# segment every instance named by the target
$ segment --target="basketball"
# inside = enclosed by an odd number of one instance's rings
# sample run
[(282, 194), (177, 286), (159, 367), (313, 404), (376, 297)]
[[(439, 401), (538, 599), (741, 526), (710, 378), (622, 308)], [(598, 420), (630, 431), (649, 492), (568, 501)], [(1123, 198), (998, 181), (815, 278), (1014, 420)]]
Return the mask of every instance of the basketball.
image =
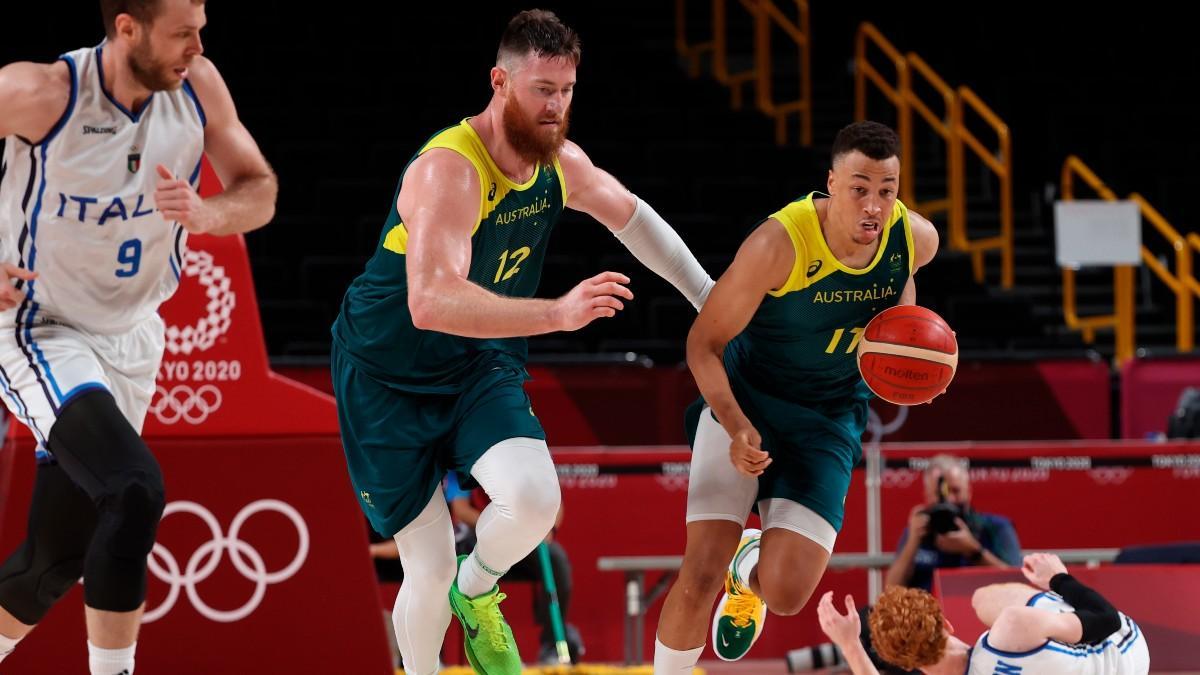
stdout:
[(928, 402), (945, 391), (955, 374), (958, 358), (958, 349), (955, 334), (941, 317), (931, 310), (916, 305), (899, 305), (885, 310), (874, 317), (865, 329), (857, 351), (857, 359), (861, 375), (870, 389), (883, 400), (900, 405), (914, 405)]

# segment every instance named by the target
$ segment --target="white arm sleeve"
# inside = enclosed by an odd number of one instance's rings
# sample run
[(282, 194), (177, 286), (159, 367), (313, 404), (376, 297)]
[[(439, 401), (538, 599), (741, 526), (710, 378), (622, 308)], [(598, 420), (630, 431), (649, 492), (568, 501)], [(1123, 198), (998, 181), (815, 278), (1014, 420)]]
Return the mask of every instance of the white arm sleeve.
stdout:
[(614, 234), (629, 251), (646, 267), (673, 285), (697, 310), (703, 305), (715, 283), (703, 268), (678, 234), (654, 209), (639, 197), (634, 212), (625, 227)]

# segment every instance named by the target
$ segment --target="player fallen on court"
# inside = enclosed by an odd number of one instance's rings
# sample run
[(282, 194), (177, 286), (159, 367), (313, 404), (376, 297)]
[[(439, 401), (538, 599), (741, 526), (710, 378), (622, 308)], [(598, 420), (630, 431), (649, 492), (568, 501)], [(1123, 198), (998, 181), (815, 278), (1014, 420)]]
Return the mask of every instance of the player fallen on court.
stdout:
[[(425, 675), (438, 669), (438, 656), (452, 612), (463, 625), (467, 658), (476, 671), (496, 675), (520, 672), (520, 655), (498, 605), (505, 597), (496, 583), (512, 565), (526, 557), (552, 528), (560, 501), (559, 484), (542, 429), (525, 391), (526, 336), (580, 329), (597, 319), (615, 316), (633, 296), (625, 275), (610, 271), (591, 276), (558, 299), (534, 299), (550, 232), (565, 207), (586, 212), (610, 230), (643, 264), (671, 283), (697, 308), (702, 305), (713, 283), (673, 229), (649, 206), (592, 162), (566, 135), (580, 52), (578, 36), (550, 12), (536, 10), (519, 13), (506, 28), (490, 75), (493, 96), (485, 111), (436, 133), (405, 167), (373, 257), (348, 290), (333, 329), (332, 374), (348, 468), (361, 507), (378, 533), (395, 538), (406, 577), (393, 607), (393, 622), (406, 673)], [(469, 556), (456, 560), (450, 515), (440, 485), (445, 471), (453, 469), (464, 489), (480, 485), (491, 500), (476, 524), (477, 545)]]
[[(690, 673), (704, 648), (707, 625), (694, 619), (707, 613), (718, 590), (725, 589), (712, 621), (713, 650), (723, 660), (740, 660), (762, 633), (768, 609), (780, 615), (794, 615), (804, 607), (826, 567), (843, 520), (844, 501), (853, 466), (859, 461), (870, 393), (854, 359), (857, 343), (870, 319), (890, 306), (915, 303), (914, 273), (933, 258), (939, 241), (933, 225), (897, 200), (900, 175), (899, 141), (891, 128), (872, 122), (860, 122), (841, 129), (834, 142), (826, 196), (813, 192), (775, 212), (752, 231), (704, 305), (687, 338), (688, 363), (703, 397), (687, 411), (693, 450), (686, 515), (687, 542), (681, 570), (668, 595), (659, 621), (654, 663), (655, 673)], [(755, 506), (762, 520), (763, 530), (742, 529)]]
[[(868, 618), (872, 645), (885, 661), (908, 670), (919, 670), (930, 675), (991, 675), (996, 674), (1049, 675), (1145, 675), (1149, 670), (1149, 650), (1140, 628), (1131, 618), (1115, 609), (1101, 594), (1072, 577), (1056, 555), (1037, 553), (1025, 556), (1021, 570), (1031, 585), (1016, 583), (993, 584), (976, 590), (971, 602), (977, 616), (988, 628), (972, 646), (957, 638), (937, 599), (924, 590), (892, 586), (878, 599)], [(854, 675), (879, 675), (860, 640), (861, 622), (850, 595), (845, 598), (847, 614), (840, 614), (832, 600), (832, 592), (825, 593), (817, 607), (821, 628), (841, 650)]]
[[(37, 468), (25, 542), (0, 566), (0, 661), (39, 623), (53, 604), (83, 577), (90, 673), (97, 675), (131, 674), (146, 591), (146, 566), (165, 501), (161, 467), (140, 435), (164, 349), (164, 325), (156, 310), (177, 289), (188, 234), (235, 235), (264, 225), (273, 217), (277, 187), (275, 176), (237, 115), (231, 96), (215, 66), (202, 56), (200, 33), (206, 22), (204, 0), (100, 0), (107, 38), (100, 45), (69, 52), (52, 64), (16, 63), (0, 68), (0, 137), (6, 138), (0, 193), (0, 395), (12, 414), (28, 427), (37, 441)], [(204, 200), (197, 193), (202, 154), (207, 156), (226, 191)]]

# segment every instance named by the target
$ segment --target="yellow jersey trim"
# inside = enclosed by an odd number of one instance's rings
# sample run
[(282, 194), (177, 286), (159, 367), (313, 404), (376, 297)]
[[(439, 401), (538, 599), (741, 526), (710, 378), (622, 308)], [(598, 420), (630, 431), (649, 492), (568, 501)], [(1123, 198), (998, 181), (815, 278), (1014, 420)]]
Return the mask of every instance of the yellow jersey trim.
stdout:
[[(435, 148), (450, 150), (464, 157), (476, 169), (480, 182), (478, 218), (471, 235), (475, 235), (481, 225), (511, 190), (523, 191), (533, 186), (541, 175), (542, 167), (538, 166), (529, 180), (520, 184), (513, 182), (498, 167), (488, 152), (482, 139), (469, 123), (470, 118), (464, 118), (459, 124), (444, 130), (433, 137), (418, 151), (418, 157)], [(400, 222), (391, 229), (385, 237), (383, 248), (400, 254), (406, 253), (408, 235), (404, 223)], [(565, 199), (565, 183), (562, 179), (561, 171), (556, 160), (555, 169), (558, 173)]]
[(408, 236), (407, 231), (403, 223), (399, 223), (389, 230), (384, 239), (383, 248), (402, 255), (406, 254), (407, 240)]
[[(903, 227), (909, 254), (909, 270), (911, 275), (914, 263), (914, 249), (907, 207), (899, 200), (895, 201), (889, 220), (881, 235), (875, 256), (865, 268), (859, 269), (849, 267), (837, 259), (829, 247), (821, 228), (814, 201), (815, 193), (811, 193), (802, 199), (792, 202), (770, 216), (784, 226), (793, 244), (796, 256), (792, 271), (785, 285), (768, 293), (776, 298), (803, 289), (839, 271), (852, 275), (860, 276), (872, 271), (881, 260), (887, 247), (893, 227), (897, 225)], [(816, 271), (808, 275), (808, 265), (820, 263)], [(815, 254), (810, 261), (809, 251)]]
[(563, 206), (565, 209), (568, 199), (568, 193), (566, 181), (559, 160), (556, 155), (553, 164), (560, 186)]
[(787, 233), (793, 245), (795, 257), (790, 275), (783, 285), (778, 289), (768, 291), (768, 294), (774, 297), (781, 297), (789, 292), (801, 288), (804, 280), (804, 274), (805, 268), (804, 264), (806, 248), (802, 237), (799, 232), (799, 226), (794, 221), (791, 214), (782, 209), (771, 217), (782, 225)]
[(897, 199), (896, 204), (901, 210), (901, 218), (903, 222), (907, 246), (909, 261), (909, 272), (910, 276), (914, 273), (916, 264), (915, 247), (910, 222), (908, 208)]

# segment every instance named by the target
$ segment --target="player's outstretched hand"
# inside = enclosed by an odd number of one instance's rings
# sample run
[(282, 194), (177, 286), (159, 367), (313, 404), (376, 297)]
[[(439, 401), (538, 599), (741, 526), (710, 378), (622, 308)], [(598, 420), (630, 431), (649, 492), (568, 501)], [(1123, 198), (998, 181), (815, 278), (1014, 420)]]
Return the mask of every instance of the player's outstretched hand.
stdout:
[(573, 331), (584, 327), (596, 319), (604, 317), (612, 317), (625, 306), (620, 299), (633, 300), (633, 294), (625, 285), (631, 281), (627, 276), (614, 272), (604, 272), (580, 283), (569, 292), (555, 301), (554, 309), (559, 329), (565, 331)]
[(1056, 574), (1068, 572), (1058, 555), (1046, 553), (1033, 553), (1025, 556), (1023, 560), (1022, 571), (1027, 580), (1033, 585), (1043, 590), (1049, 590), (1049, 582)]
[(773, 460), (769, 456), (769, 454), (761, 449), (762, 442), (761, 435), (751, 426), (746, 426), (739, 430), (733, 435), (730, 450), (731, 461), (738, 472), (746, 476), (755, 477), (761, 475)]
[(2, 263), (0, 267), (0, 274), (3, 278), (0, 284), (0, 310), (8, 310), (20, 303), (26, 296), (25, 292), (16, 288), (13, 284), (14, 280), (19, 279), (29, 281), (36, 279), (38, 273), (9, 263)]
[(202, 234), (214, 230), (217, 225), (217, 215), (204, 202), (188, 182), (174, 176), (169, 169), (162, 164), (158, 164), (155, 169), (161, 179), (157, 185), (154, 194), (155, 203), (163, 218), (169, 222), (179, 222), (190, 234)]
[(861, 623), (852, 596), (846, 595), (845, 599), (847, 615), (841, 614), (832, 601), (832, 591), (827, 591), (821, 598), (817, 608), (820, 627), (829, 638), (845, 652), (849, 651), (846, 646), (858, 642), (861, 629)]

